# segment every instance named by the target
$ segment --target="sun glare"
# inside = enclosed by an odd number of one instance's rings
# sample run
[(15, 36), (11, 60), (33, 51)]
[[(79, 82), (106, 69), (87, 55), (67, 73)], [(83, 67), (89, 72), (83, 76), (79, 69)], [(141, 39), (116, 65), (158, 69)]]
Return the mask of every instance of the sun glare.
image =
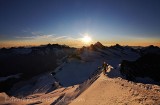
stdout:
[(83, 37), (82, 41), (87, 44), (91, 42), (91, 37), (90, 37), (86, 35), (86, 36)]

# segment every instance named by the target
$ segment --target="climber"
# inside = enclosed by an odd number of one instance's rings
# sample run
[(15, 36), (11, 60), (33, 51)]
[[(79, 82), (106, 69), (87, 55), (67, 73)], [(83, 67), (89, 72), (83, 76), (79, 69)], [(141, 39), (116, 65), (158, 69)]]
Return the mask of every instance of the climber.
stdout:
[(105, 61), (102, 65), (102, 70), (104, 75), (105, 75), (108, 68), (108, 65)]

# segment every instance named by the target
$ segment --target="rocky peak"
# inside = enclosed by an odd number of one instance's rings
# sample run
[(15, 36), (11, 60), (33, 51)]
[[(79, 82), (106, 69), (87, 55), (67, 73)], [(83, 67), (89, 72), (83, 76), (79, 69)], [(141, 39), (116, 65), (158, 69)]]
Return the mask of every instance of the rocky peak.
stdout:
[(94, 44), (94, 47), (103, 48), (105, 47), (99, 42), (98, 42)]

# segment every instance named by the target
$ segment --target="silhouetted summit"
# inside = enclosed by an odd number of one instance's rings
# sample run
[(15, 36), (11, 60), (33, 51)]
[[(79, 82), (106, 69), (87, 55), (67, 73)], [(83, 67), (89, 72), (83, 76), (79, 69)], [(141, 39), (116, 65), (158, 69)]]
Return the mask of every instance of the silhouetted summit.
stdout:
[(104, 48), (106, 46), (103, 46), (98, 40), (98, 42), (94, 44), (94, 46), (100, 48)]
[(106, 47), (104, 46), (99, 42), (94, 43), (96, 44), (92, 44), (89, 46), (89, 50), (94, 50), (94, 51), (98, 49), (96, 48), (102, 49)]

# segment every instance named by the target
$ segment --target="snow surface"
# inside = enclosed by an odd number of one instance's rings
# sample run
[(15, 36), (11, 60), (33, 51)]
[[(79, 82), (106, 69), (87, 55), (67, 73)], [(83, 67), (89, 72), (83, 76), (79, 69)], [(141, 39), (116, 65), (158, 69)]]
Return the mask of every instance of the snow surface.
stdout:
[(91, 76), (93, 72), (98, 69), (98, 65), (99, 66), (101, 62), (97, 61), (89, 62), (87, 62), (76, 60), (69, 62), (60, 69), (62, 70), (55, 75), (55, 76), (59, 81), (62, 85), (63, 86), (68, 87), (66, 86), (71, 86), (77, 84), (82, 83), (89, 78), (90, 74)]
[[(118, 77), (119, 78), (109, 78), (108, 76), (104, 76), (102, 73), (99, 78), (85, 91), (73, 101), (69, 104), (72, 105), (158, 105), (160, 102), (160, 87), (156, 85), (146, 85), (138, 83), (130, 82), (128, 82), (128, 81)], [(158, 87), (158, 91), (157, 89)]]
[(0, 93), (0, 104), (4, 104), (25, 105), (29, 104), (50, 105), (78, 105), (158, 105), (160, 102), (160, 86), (148, 84), (136, 83), (125, 80), (119, 77), (108, 77), (108, 75), (114, 75), (114, 73), (110, 71), (114, 70), (110, 67), (107, 73), (107, 76), (104, 76), (101, 72), (101, 74), (98, 73), (90, 79), (81, 84), (70, 86), (65, 88), (63, 87), (60, 88), (55, 90), (48, 93), (36, 93), (32, 95), (29, 95), (20, 99), (15, 97), (10, 97), (4, 93)]

